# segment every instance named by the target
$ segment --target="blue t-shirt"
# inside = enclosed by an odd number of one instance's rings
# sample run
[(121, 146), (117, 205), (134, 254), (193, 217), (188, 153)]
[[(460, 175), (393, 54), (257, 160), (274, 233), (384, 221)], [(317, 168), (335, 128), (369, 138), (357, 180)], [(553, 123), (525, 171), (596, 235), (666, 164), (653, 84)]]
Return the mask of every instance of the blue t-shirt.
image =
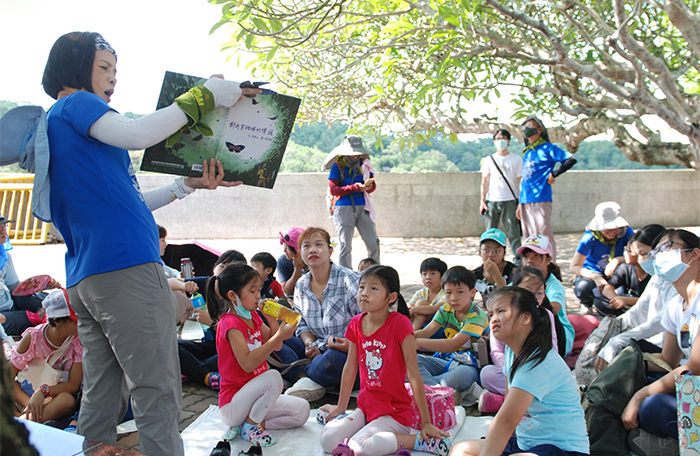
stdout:
[(532, 368), (531, 362), (520, 367), (516, 372), (511, 383), (510, 378), (510, 370), (514, 357), (512, 350), (506, 345), (504, 371), (509, 389), (517, 388), (534, 396), (532, 402), (516, 428), (517, 445), (524, 451), (541, 444), (550, 444), (568, 452), (589, 453), (589, 442), (584, 414), (575, 382), (567, 365), (554, 349), (550, 350), (543, 362)]
[(93, 275), (122, 269), (150, 262), (160, 263), (158, 231), (154, 219), (143, 198), (127, 151), (100, 142), (88, 136), (88, 132), (93, 123), (111, 109), (106, 102), (96, 95), (88, 92), (77, 92), (57, 101), (50, 110), (47, 117), (50, 148), (51, 211), (54, 223), (65, 240), (67, 251), (65, 259), (66, 267), (67, 287), (74, 286), (84, 278)]
[(279, 282), (281, 283), (285, 282), (293, 275), (294, 269), (294, 264), (293, 260), (287, 259), (286, 255), (282, 254), (277, 260), (277, 273), (279, 277)]
[[(586, 257), (582, 266), (587, 269), (598, 273), (604, 276), (604, 271), (610, 259), (611, 246), (604, 244), (595, 238), (590, 230), (586, 230), (576, 250), (576, 252)], [(631, 227), (627, 227), (627, 231), (622, 238), (618, 238), (615, 248), (614, 257), (623, 256), (625, 247), (634, 232)]]
[[(341, 187), (359, 183), (365, 183), (361, 173), (349, 175), (350, 170), (349, 167), (344, 167), (343, 179), (340, 181), (340, 171), (337, 163), (335, 161), (332, 165), (329, 175), (329, 180), (338, 180)], [(353, 199), (355, 205), (364, 206), (365, 203), (364, 198), (364, 192), (353, 192), (348, 195), (343, 196), (334, 204), (337, 206), (353, 206)]]
[(567, 356), (572, 350), (575, 337), (575, 331), (566, 314), (566, 294), (562, 283), (552, 274), (550, 274), (546, 282), (545, 294), (550, 302), (556, 302), (562, 305), (557, 315), (559, 320), (563, 327), (566, 336), (565, 353)]
[(524, 152), (522, 174), (520, 189), (520, 198), (519, 202), (522, 204), (528, 203), (547, 202), (552, 202), (552, 190), (551, 185), (547, 183), (547, 179), (554, 169), (555, 163), (564, 161), (572, 155), (550, 143), (544, 143), (540, 145), (528, 150)]

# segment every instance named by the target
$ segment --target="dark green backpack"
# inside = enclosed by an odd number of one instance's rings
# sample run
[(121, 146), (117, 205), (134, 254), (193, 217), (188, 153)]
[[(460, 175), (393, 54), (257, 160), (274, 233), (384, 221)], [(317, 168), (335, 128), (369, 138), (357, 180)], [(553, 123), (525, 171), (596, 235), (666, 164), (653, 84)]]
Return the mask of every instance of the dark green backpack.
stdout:
[(592, 381), (587, 390), (583, 393), (582, 404), (584, 410), (590, 444), (590, 456), (615, 456), (629, 454), (629, 448), (627, 444), (627, 432), (621, 419), (621, 415), (633, 395), (646, 384), (647, 372), (647, 362), (651, 362), (670, 371), (667, 364), (655, 356), (648, 354), (643, 354), (635, 341), (630, 340), (630, 345), (621, 351), (605, 369)]

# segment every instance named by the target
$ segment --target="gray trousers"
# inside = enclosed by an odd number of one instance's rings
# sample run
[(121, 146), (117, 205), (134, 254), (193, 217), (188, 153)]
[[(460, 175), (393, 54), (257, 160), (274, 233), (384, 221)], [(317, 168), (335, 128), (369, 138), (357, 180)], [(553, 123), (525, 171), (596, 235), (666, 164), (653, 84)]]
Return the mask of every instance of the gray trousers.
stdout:
[(364, 242), (367, 249), (367, 256), (372, 258), (379, 263), (380, 259), (379, 239), (376, 231), (376, 227), (374, 223), (371, 219), (368, 211), (364, 210), (364, 206), (357, 205), (355, 206), (335, 206), (334, 211), (334, 222), (340, 245), (339, 264), (353, 270), (351, 253), (352, 247), (352, 240), (356, 226)]
[(126, 412), (128, 398), (131, 393), (133, 411), (139, 433), (140, 452), (149, 456), (184, 456), (183, 444), (178, 429), (182, 400), (182, 393), (175, 324), (175, 303), (161, 266), (157, 263), (147, 263), (120, 270), (89, 276), (68, 290), (70, 302), (79, 318), (78, 331), (84, 349), (83, 362), (84, 379), (82, 402), (79, 417), (78, 434), (115, 446), (117, 436), (116, 427)]
[(517, 205), (514, 199), (509, 201), (500, 201), (496, 202), (490, 201), (486, 201), (488, 211), (485, 218), (486, 224), (486, 230), (494, 228), (499, 229), (499, 220), (503, 220), (504, 231), (510, 242), (512, 250), (512, 254), (516, 256), (516, 250), (521, 246), (521, 235), (516, 215)]

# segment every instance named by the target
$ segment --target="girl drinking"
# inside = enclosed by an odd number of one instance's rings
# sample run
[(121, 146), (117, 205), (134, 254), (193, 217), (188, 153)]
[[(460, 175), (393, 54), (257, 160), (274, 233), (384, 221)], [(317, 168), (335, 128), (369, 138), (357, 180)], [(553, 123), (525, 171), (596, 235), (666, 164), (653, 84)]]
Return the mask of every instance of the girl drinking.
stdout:
[[(413, 331), (406, 304), (400, 293), (399, 275), (392, 267), (376, 265), (367, 269), (361, 277), (357, 299), (363, 312), (352, 319), (345, 334), (349, 345), (348, 356), (342, 375), (340, 395), (337, 407), (324, 406), (329, 412), (326, 418), (327, 424), (321, 435), (321, 444), (324, 451), (337, 455), (368, 455), (377, 456), (393, 454), (402, 449), (401, 455), (407, 453), (406, 449), (413, 449), (446, 456), (451, 443), (447, 433), (436, 428), (430, 421), (424, 387), (418, 368)], [(411, 400), (404, 386), (406, 375), (410, 382), (421, 418), (422, 428), (420, 432), (409, 427), (412, 415)], [(360, 374), (360, 392), (357, 400), (358, 408), (346, 417), (332, 421), (337, 416), (345, 413), (359, 367)], [(390, 312), (390, 306), (397, 304), (398, 312)]]
[(248, 265), (235, 263), (226, 266), (222, 272), (208, 281), (207, 292), (209, 299), (208, 310), (213, 321), (217, 321), (216, 345), (219, 356), (219, 371), (221, 379), (219, 398), (219, 406), (223, 421), (232, 428), (227, 435), (229, 439), (237, 435), (239, 425), (241, 436), (252, 444), (264, 447), (273, 445), (277, 440), (264, 429), (287, 429), (302, 426), (309, 417), (310, 406), (306, 400), (291, 396), (282, 395), (283, 381), (278, 371), (268, 369), (266, 360), (272, 352), (281, 348), (283, 341), (293, 335), (296, 325), (290, 326), (283, 321), (280, 326), (275, 318), (265, 315), (267, 327), (256, 311), (260, 298), (259, 293), (262, 281), (256, 271)]
[[(536, 298), (530, 291), (516, 287), (504, 287), (495, 291), (489, 299), (489, 310), (492, 335), (506, 345), (504, 371), (507, 377), (507, 386), (505, 402), (495, 417), (484, 440), (463, 441), (454, 445), (449, 455), (507, 455), (525, 453), (543, 456), (556, 454), (573, 456), (588, 454), (589, 444), (584, 416), (576, 386), (569, 368), (560, 356), (553, 350), (550, 320), (545, 309), (537, 304)], [(566, 432), (561, 429), (562, 423), (566, 423)]]

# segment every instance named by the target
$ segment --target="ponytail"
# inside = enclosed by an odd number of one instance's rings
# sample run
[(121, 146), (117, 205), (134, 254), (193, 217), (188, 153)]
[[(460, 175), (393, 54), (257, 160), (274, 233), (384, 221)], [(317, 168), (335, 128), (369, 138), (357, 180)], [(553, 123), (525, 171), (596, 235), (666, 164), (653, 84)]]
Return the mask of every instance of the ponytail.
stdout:
[(395, 302), (397, 306), (397, 312), (409, 318), (410, 318), (410, 313), (406, 302), (404, 298), (401, 293), (398, 293), (398, 297), (396, 301)]
[(527, 363), (532, 362), (534, 367), (543, 362), (552, 348), (551, 323), (546, 309), (538, 305), (534, 294), (527, 290), (518, 287), (507, 286), (498, 289), (490, 295), (489, 301), (494, 302), (498, 299), (508, 299), (515, 315), (519, 316), (526, 313), (531, 314), (531, 331), (526, 338), (520, 351), (513, 361), (509, 378), (512, 383), (516, 371)]
[(556, 263), (552, 262), (550, 262), (547, 268), (547, 272), (552, 275), (556, 278), (561, 282), (562, 282), (562, 278), (561, 269)]

